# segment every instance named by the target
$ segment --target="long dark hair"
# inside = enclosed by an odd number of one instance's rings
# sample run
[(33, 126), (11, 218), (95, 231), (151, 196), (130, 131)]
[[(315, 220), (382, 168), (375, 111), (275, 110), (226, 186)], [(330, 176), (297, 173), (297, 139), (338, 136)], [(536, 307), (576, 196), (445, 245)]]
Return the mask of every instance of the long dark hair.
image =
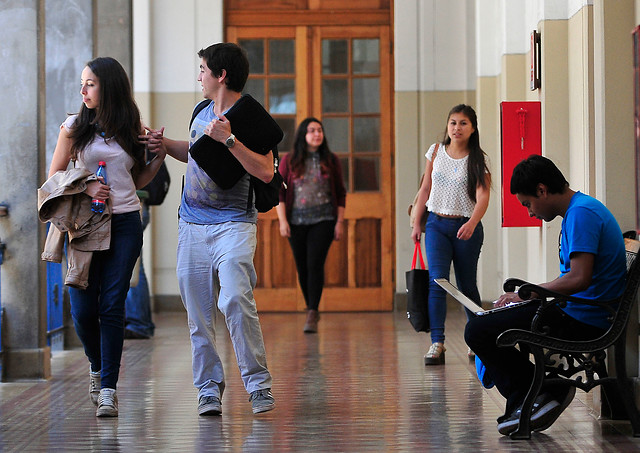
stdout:
[(71, 156), (74, 161), (95, 138), (95, 134), (99, 130), (105, 138), (113, 137), (116, 141), (135, 161), (134, 169), (136, 172), (145, 165), (144, 146), (139, 143), (138, 136), (141, 132), (141, 124), (140, 113), (133, 97), (130, 81), (125, 71), (118, 61), (110, 57), (100, 57), (88, 62), (86, 66), (98, 77), (100, 94), (99, 105), (96, 109), (89, 109), (83, 103), (70, 133), (72, 141)]
[(323, 140), (317, 151), (320, 160), (321, 170), (323, 174), (328, 171), (329, 159), (331, 154), (324, 131), (324, 127), (321, 121), (314, 117), (308, 117), (301, 122), (298, 127), (295, 134), (293, 151), (290, 162), (290, 166), (293, 173), (298, 176), (305, 172), (305, 160), (311, 154), (308, 150), (308, 146), (306, 139), (307, 128), (310, 123), (318, 123), (322, 127), (323, 133)]
[(486, 155), (480, 146), (479, 134), (477, 124), (477, 115), (473, 108), (464, 104), (460, 104), (453, 107), (450, 111), (447, 117), (447, 126), (444, 134), (443, 145), (448, 146), (452, 140), (448, 134), (448, 123), (451, 116), (456, 113), (461, 113), (467, 117), (471, 123), (474, 131), (469, 138), (468, 145), (469, 150), (468, 165), (468, 180), (467, 193), (472, 201), (476, 203), (476, 191), (478, 184), (484, 188), (488, 188), (486, 176), (490, 174), (485, 157)]

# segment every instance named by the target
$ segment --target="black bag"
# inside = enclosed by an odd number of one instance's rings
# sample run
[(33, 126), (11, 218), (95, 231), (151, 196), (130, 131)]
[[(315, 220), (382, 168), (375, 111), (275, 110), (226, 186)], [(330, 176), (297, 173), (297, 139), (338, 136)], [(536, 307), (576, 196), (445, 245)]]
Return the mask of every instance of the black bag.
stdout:
[[(231, 131), (248, 149), (263, 155), (274, 149), (282, 139), (284, 135), (280, 127), (259, 102), (249, 95), (245, 93), (229, 110), (225, 116), (231, 124)], [(189, 148), (189, 153), (195, 161), (220, 188), (227, 190), (234, 186), (246, 173), (245, 169), (225, 145), (204, 134)], [(200, 110), (207, 106), (209, 102), (203, 101), (193, 110), (192, 121)]]
[[(407, 316), (414, 329), (418, 332), (429, 332), (430, 328), (428, 309), (429, 277), (429, 272), (425, 267), (421, 252), (420, 243), (416, 241), (415, 246), (411, 270), (406, 272), (407, 311)], [(416, 259), (419, 254), (420, 260), (421, 268), (416, 270)]]
[(160, 168), (155, 176), (149, 184), (143, 187), (143, 190), (148, 193), (148, 197), (143, 200), (147, 205), (153, 206), (162, 204), (168, 192), (171, 182), (169, 173), (165, 162), (163, 162)]
[(286, 187), (283, 177), (278, 171), (279, 159), (277, 146), (273, 149), (274, 163), (274, 175), (272, 179), (269, 183), (265, 183), (261, 180), (251, 175), (250, 178), (249, 193), (247, 205), (247, 211), (251, 211), (252, 199), (252, 195), (255, 194), (255, 206), (258, 212), (267, 212), (279, 204), (279, 194), (282, 186)]

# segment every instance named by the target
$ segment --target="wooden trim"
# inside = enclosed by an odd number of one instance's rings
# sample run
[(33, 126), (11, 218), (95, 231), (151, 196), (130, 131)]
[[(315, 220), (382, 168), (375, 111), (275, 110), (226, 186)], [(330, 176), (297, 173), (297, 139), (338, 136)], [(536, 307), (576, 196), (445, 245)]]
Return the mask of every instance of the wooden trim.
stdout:
[(307, 10), (297, 11), (282, 11), (276, 10), (260, 11), (258, 15), (255, 11), (246, 11), (232, 10), (225, 16), (227, 26), (248, 27), (259, 27), (269, 23), (272, 26), (289, 26), (292, 24), (299, 26), (323, 26), (329, 23), (335, 26), (366, 25), (368, 26), (391, 25), (391, 18), (389, 11), (367, 11), (366, 14), (361, 11), (345, 10), (316, 10), (311, 14)]

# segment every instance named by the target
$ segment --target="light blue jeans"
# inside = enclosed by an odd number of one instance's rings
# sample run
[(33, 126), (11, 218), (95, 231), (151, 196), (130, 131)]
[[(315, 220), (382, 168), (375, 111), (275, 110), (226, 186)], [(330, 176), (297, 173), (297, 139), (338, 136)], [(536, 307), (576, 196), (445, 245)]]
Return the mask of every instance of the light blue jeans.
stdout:
[(481, 300), (477, 286), (477, 265), (484, 237), (483, 227), (481, 221), (477, 226), (471, 238), (467, 240), (460, 240), (456, 236), (459, 229), (469, 218), (445, 218), (430, 212), (427, 221), (425, 235), (425, 251), (428, 263), (430, 284), (428, 304), (429, 310), (430, 329), (432, 343), (445, 341), (446, 298), (446, 292), (433, 281), (437, 278), (444, 278), (448, 280), (450, 276), (451, 263), (453, 263), (457, 286), (463, 293), (477, 304), (481, 305)]
[(217, 307), (223, 315), (231, 338), (242, 380), (248, 393), (258, 390), (271, 388), (272, 379), (267, 367), (265, 349), (253, 292), (257, 279), (253, 261), (256, 245), (256, 224), (235, 222), (212, 225), (191, 224), (180, 219), (177, 258), (177, 275), (183, 303), (187, 311), (192, 350), (192, 362), (194, 385), (198, 390), (198, 397), (207, 396), (222, 397), (225, 385), (223, 365), (216, 347), (216, 331)]

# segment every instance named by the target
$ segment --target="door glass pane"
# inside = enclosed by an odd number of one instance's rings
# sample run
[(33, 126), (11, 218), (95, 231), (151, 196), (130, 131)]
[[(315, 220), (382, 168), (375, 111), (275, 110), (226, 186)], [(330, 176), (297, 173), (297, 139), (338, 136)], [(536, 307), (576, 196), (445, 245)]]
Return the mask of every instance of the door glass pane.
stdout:
[(379, 190), (379, 159), (375, 157), (369, 158), (354, 158), (354, 191), (375, 191)]
[(349, 159), (345, 157), (340, 157), (339, 159), (341, 164), (343, 175), (343, 181), (347, 192), (351, 191), (350, 190), (349, 177), (350, 172)]
[(326, 39), (322, 41), (322, 70), (323, 74), (344, 74), (348, 73), (348, 44), (347, 40), (332, 40)]
[(249, 78), (246, 83), (244, 88), (243, 93), (249, 94), (261, 104), (264, 106), (265, 104), (265, 100), (264, 83), (263, 79), (255, 79)]
[(349, 108), (348, 95), (348, 82), (344, 79), (331, 79), (329, 80), (323, 80), (322, 85), (322, 96), (323, 112), (328, 113), (347, 113)]
[(349, 122), (348, 118), (324, 118), (323, 123), (325, 136), (330, 149), (335, 152), (349, 152)]
[(265, 70), (264, 67), (264, 44), (263, 40), (239, 40), (239, 45), (246, 50), (249, 62), (250, 74), (263, 74)]
[(353, 53), (353, 64), (352, 69), (354, 74), (379, 74), (379, 39), (354, 39), (352, 43)]
[(380, 152), (380, 123), (379, 118), (354, 118), (354, 135), (353, 152)]
[(293, 74), (295, 71), (295, 65), (294, 40), (271, 40), (269, 43), (269, 61), (270, 59), (269, 72), (272, 74)]
[(294, 118), (287, 118), (278, 117), (274, 118), (284, 133), (283, 139), (278, 145), (278, 149), (280, 154), (294, 150), (293, 149), (293, 143), (296, 125)]
[(353, 79), (353, 106), (354, 113), (380, 113), (379, 82), (379, 78), (368, 78), (366, 79)]
[(271, 79), (269, 83), (269, 109), (270, 113), (285, 114), (295, 114), (296, 110), (295, 89), (295, 83), (293, 79)]

